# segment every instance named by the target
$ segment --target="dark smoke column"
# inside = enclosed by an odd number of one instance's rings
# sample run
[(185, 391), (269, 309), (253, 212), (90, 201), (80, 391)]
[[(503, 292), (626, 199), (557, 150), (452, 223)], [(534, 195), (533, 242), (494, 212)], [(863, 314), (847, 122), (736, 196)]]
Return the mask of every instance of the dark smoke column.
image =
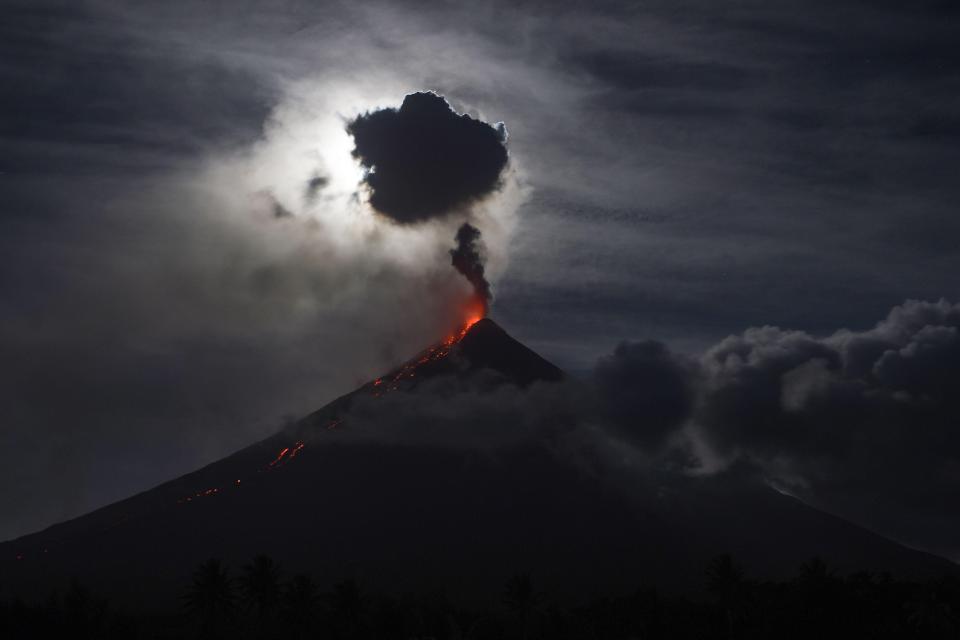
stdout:
[[(457, 114), (443, 97), (431, 92), (418, 92), (406, 96), (399, 108), (386, 108), (362, 114), (346, 126), (355, 143), (353, 154), (365, 169), (364, 181), (369, 189), (369, 203), (384, 218), (400, 225), (414, 225), (458, 215), (470, 219), (474, 205), (500, 190), (502, 172), (507, 167), (506, 130), (502, 123), (494, 126), (465, 114)], [(456, 248), (451, 250), (452, 264), (473, 286), (475, 293), (469, 312), (469, 316), (486, 315), (491, 297), (490, 286), (485, 277), (483, 245), (480, 230), (465, 221), (456, 234)]]
[(482, 309), (482, 315), (486, 316), (492, 297), (489, 284), (485, 277), (484, 271), (483, 248), (481, 242), (481, 233), (477, 228), (468, 223), (464, 223), (458, 230), (455, 238), (457, 244), (456, 248), (450, 250), (453, 266), (473, 285), (476, 299)]

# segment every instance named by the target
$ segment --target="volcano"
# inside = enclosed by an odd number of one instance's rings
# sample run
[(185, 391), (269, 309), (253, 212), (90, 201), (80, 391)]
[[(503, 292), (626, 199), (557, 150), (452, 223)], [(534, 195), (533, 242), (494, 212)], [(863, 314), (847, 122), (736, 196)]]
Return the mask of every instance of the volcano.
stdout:
[[(529, 572), (544, 589), (561, 595), (623, 593), (644, 584), (680, 591), (696, 590), (703, 583), (703, 567), (715, 554), (730, 553), (758, 578), (791, 576), (801, 563), (817, 555), (838, 569), (865, 569), (919, 577), (955, 571), (947, 560), (907, 548), (732, 473), (708, 478), (687, 478), (653, 486), (608, 474), (548, 436), (551, 425), (529, 425), (554, 418), (544, 398), (565, 398), (578, 382), (514, 339), (490, 319), (482, 319), (398, 367), (262, 441), (196, 471), (86, 515), (0, 545), (0, 571), (9, 590), (39, 597), (71, 577), (118, 602), (141, 607), (175, 606), (196, 565), (214, 556), (236, 567), (260, 553), (271, 555), (291, 573), (311, 573), (323, 583), (352, 577), (369, 589), (399, 592), (441, 588), (453, 598), (472, 599), (495, 596), (508, 576)], [(445, 409), (475, 406), (466, 401), (495, 405), (487, 424), (477, 424), (477, 415), (453, 415)], [(477, 447), (456, 444), (465, 431), (481, 436)], [(459, 427), (467, 429), (439, 439), (435, 434)], [(489, 442), (482, 437), (487, 430), (501, 435)]]

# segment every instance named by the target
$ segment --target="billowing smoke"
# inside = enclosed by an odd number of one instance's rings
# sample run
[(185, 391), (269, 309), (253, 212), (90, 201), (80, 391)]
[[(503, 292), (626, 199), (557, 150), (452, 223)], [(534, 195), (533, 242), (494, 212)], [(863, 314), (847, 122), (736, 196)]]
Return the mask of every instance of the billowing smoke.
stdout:
[(480, 231), (469, 223), (464, 223), (458, 230), (455, 238), (456, 242), (456, 247), (450, 251), (452, 265), (470, 282), (474, 289), (475, 297), (482, 310), (482, 315), (486, 315), (492, 295), (489, 284), (485, 276), (483, 249)]
[[(358, 115), (346, 128), (355, 141), (353, 154), (365, 169), (363, 180), (369, 190), (369, 204), (381, 215), (401, 225), (410, 226), (455, 215), (473, 216), (472, 205), (497, 191), (501, 185), (501, 176), (507, 165), (506, 130), (502, 123), (493, 126), (464, 114), (457, 114), (443, 97), (431, 92), (418, 92), (406, 96), (399, 108), (386, 108)], [(453, 266), (473, 285), (474, 294), (469, 315), (486, 315), (491, 297), (490, 286), (485, 274), (484, 251), (480, 229), (465, 221), (456, 232), (456, 248), (450, 251)]]
[(364, 180), (370, 190), (369, 201), (372, 207), (391, 220), (405, 225), (447, 216), (491, 194), (500, 186), (501, 174), (507, 165), (506, 132), (502, 122), (495, 127), (464, 114), (459, 116), (442, 96), (430, 92), (408, 94), (398, 109), (387, 108), (360, 115), (346, 127), (355, 140), (354, 155), (366, 170)]
[(598, 360), (593, 373), (593, 380), (599, 407), (598, 417), (621, 436), (645, 448), (658, 448), (687, 417), (693, 408), (695, 399), (696, 364), (681, 356), (673, 353), (662, 343), (650, 340), (640, 342), (620, 343), (613, 353)]
[(824, 338), (771, 326), (751, 328), (721, 341), (696, 360), (674, 353), (658, 342), (626, 343), (598, 364), (593, 381), (605, 429), (660, 460), (682, 459), (689, 474), (715, 473), (736, 465), (750, 467), (775, 487), (901, 540), (957, 558), (960, 552), (956, 542), (960, 519), (954, 516), (960, 495), (960, 303), (906, 301), (869, 331), (840, 330)]

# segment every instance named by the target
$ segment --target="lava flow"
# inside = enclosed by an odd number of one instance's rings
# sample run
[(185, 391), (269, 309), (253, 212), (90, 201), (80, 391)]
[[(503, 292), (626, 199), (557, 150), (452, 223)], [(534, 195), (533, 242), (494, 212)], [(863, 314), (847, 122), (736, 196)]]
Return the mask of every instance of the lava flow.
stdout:
[(398, 389), (401, 382), (405, 379), (415, 378), (417, 369), (424, 365), (443, 359), (449, 354), (454, 346), (462, 340), (472, 326), (483, 318), (483, 302), (471, 306), (465, 322), (459, 330), (449, 335), (442, 341), (432, 346), (423, 352), (415, 359), (406, 363), (390, 376), (375, 379), (370, 385), (373, 397), (379, 397), (385, 394)]
[(203, 490), (195, 493), (194, 495), (178, 500), (178, 503), (190, 502), (195, 499), (214, 496), (220, 492), (220, 488), (211, 488), (209, 489)]
[[(468, 309), (464, 323), (458, 330), (420, 354), (420, 356), (404, 365), (394, 373), (389, 376), (378, 378), (369, 385), (375, 397), (379, 397), (385, 393), (396, 390), (404, 379), (414, 378), (419, 367), (442, 359), (449, 355), (454, 346), (462, 340), (472, 326), (484, 317), (485, 306), (482, 300), (476, 300)], [(272, 461), (267, 464), (261, 471), (271, 471), (283, 466), (296, 457), (305, 448), (305, 442), (297, 441), (291, 445), (283, 447)], [(220, 487), (199, 491), (178, 501), (178, 503), (191, 502), (200, 498), (215, 496), (222, 492)], [(329, 420), (326, 426), (326, 430), (337, 430), (342, 424), (344, 419), (337, 417)], [(238, 478), (233, 485), (239, 489), (241, 482)]]
[[(297, 456), (305, 448), (305, 442), (301, 441), (297, 441), (291, 446), (285, 447), (281, 449), (276, 458), (265, 467), (265, 470), (269, 471), (282, 466)], [(199, 491), (194, 494), (178, 500), (178, 504), (188, 503), (201, 498), (216, 496), (222, 492), (221, 487), (215, 487)], [(237, 478), (232, 485), (236, 488), (240, 488), (241, 484), (241, 479)]]
[(284, 464), (298, 455), (305, 445), (304, 441), (298, 441), (291, 447), (286, 447), (281, 450), (277, 456), (268, 466), (268, 468), (275, 468)]

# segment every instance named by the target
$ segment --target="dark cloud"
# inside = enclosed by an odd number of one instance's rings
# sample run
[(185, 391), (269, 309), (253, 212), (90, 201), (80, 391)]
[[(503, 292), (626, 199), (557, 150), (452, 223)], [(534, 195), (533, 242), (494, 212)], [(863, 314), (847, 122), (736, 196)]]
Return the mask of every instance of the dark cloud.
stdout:
[(736, 463), (751, 464), (766, 481), (803, 499), (913, 545), (958, 558), (960, 519), (954, 507), (960, 494), (960, 305), (911, 301), (892, 309), (887, 318), (868, 331), (841, 330), (823, 338), (773, 327), (752, 328), (708, 348), (694, 369), (692, 361), (653, 342), (625, 344), (597, 364), (594, 381), (608, 427), (640, 447), (655, 448), (670, 434), (702, 454), (689, 471), (708, 472)]
[(661, 445), (665, 437), (676, 429), (690, 413), (694, 400), (696, 370), (694, 364), (673, 353), (662, 343), (648, 340), (634, 343), (621, 343), (612, 354), (599, 360), (594, 371), (594, 380), (603, 419), (629, 440), (643, 447), (655, 448)]
[(400, 223), (414, 223), (445, 215), (455, 209), (488, 195), (498, 187), (501, 174), (507, 163), (506, 132), (502, 125), (495, 128), (466, 114), (458, 115), (443, 97), (429, 92), (409, 94), (398, 109), (391, 108), (360, 115), (347, 126), (355, 141), (354, 154), (367, 170), (365, 180), (370, 188), (370, 203), (379, 212)]
[(771, 327), (752, 329), (723, 341), (705, 353), (702, 363), (709, 391), (698, 410), (697, 421), (705, 427), (707, 437), (715, 446), (729, 450), (746, 447), (772, 458), (781, 450), (804, 451), (816, 456), (822, 444), (829, 453), (839, 442), (862, 438), (865, 445), (887, 441), (884, 431), (917, 430), (915, 422), (902, 420), (908, 413), (927, 425), (918, 431), (920, 450), (929, 449), (929, 437), (960, 438), (960, 431), (951, 428), (941, 432), (947, 420), (954, 418), (960, 409), (955, 400), (960, 370), (957, 329), (960, 324), (960, 307), (946, 303), (909, 302), (895, 309), (872, 330), (862, 332), (840, 331), (824, 339)]
[(480, 230), (465, 222), (458, 230), (455, 238), (457, 246), (450, 251), (452, 265), (473, 285), (476, 298), (481, 304), (485, 315), (492, 297), (490, 285), (485, 276), (483, 249)]

